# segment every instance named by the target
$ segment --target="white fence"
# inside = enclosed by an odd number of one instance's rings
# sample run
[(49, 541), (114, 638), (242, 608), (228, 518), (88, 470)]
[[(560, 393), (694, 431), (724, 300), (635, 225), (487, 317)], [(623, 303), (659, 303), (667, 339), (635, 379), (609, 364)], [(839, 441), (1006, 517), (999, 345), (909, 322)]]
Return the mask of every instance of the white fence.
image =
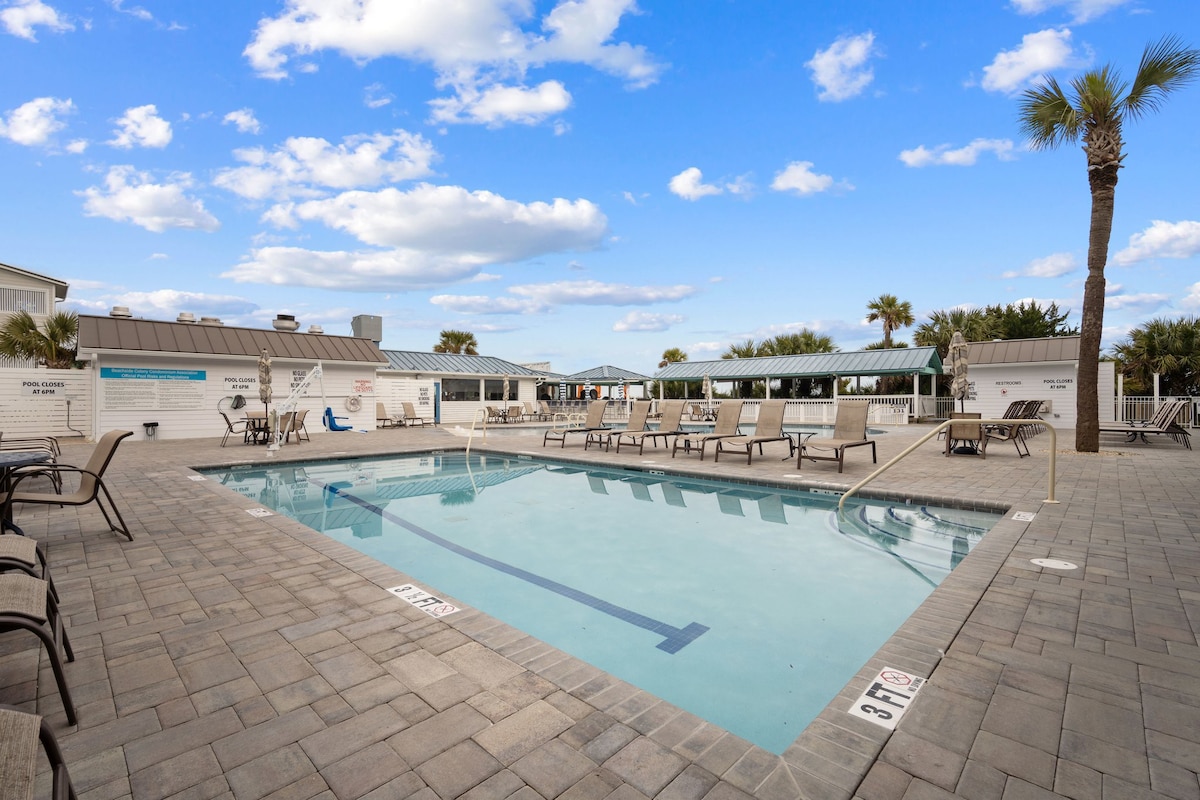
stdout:
[(33, 368), (0, 368), (0, 435), (11, 438), (48, 435), (62, 438), (77, 437), (92, 439), (93, 395), (92, 370), (53, 370)]
[(1200, 402), (1200, 398), (1182, 396), (1176, 397), (1127, 396), (1116, 398), (1114, 406), (1117, 421), (1145, 421), (1152, 418), (1159, 407), (1165, 403), (1175, 401), (1185, 401), (1185, 405), (1174, 421), (1184, 427), (1197, 427), (1200, 423), (1197, 417), (1197, 406)]

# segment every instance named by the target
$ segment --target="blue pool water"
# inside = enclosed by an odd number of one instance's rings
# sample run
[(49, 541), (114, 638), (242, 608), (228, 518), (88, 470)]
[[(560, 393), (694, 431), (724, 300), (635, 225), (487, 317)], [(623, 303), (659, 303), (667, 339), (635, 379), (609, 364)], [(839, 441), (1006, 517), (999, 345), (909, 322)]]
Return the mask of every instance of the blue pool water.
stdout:
[(209, 471), (226, 486), (403, 571), (425, 589), (460, 600), (774, 752), (781, 753), (999, 517), (978, 512), (860, 503), (839, 519), (834, 498), (807, 493), (505, 456), (454, 453)]

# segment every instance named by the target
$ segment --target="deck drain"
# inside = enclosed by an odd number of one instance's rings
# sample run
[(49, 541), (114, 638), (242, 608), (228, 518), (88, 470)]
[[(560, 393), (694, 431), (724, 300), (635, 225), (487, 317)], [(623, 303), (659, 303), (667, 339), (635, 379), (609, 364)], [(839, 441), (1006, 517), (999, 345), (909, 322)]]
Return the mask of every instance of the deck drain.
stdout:
[(1073, 570), (1079, 568), (1076, 564), (1058, 559), (1044, 558), (1031, 559), (1031, 563), (1040, 567), (1051, 569)]

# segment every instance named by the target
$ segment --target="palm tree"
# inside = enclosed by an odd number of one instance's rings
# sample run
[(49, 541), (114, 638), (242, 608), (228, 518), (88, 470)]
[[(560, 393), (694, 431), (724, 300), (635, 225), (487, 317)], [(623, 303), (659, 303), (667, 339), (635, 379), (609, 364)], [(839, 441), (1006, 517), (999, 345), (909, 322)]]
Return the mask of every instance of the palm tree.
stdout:
[[(651, 394), (657, 392), (662, 398), (683, 398), (685, 386), (683, 382), (675, 381), (663, 381), (660, 386), (651, 386)], [(688, 354), (681, 349), (673, 347), (665, 350), (662, 354), (662, 359), (658, 365), (660, 369), (667, 367), (671, 363), (683, 362), (688, 360)]]
[(29, 313), (23, 310), (14, 313), (0, 324), (0, 355), (14, 361), (32, 360), (51, 369), (68, 369), (74, 366), (77, 352), (78, 316), (73, 312), (57, 312), (49, 316), (41, 329)]
[(440, 340), (433, 348), (433, 352), (473, 355), (478, 355), (478, 344), (475, 336), (472, 332), (453, 330), (443, 330), (440, 334)]
[[(730, 344), (725, 353), (721, 355), (721, 359), (750, 358), (758, 357), (765, 354), (762, 346), (755, 343), (752, 338), (740, 343)], [(738, 397), (747, 398), (753, 397), (753, 381), (746, 380), (738, 382)]]
[(883, 294), (866, 305), (869, 310), (867, 322), (883, 321), (883, 349), (892, 348), (892, 333), (902, 327), (911, 326), (914, 322), (911, 303), (907, 301), (900, 302), (896, 296), (889, 294)]
[(1076, 451), (1097, 452), (1099, 447), (1098, 368), (1105, 296), (1105, 269), (1113, 219), (1115, 190), (1122, 161), (1125, 157), (1122, 130), (1125, 119), (1135, 120), (1158, 109), (1168, 94), (1192, 81), (1200, 68), (1200, 50), (1185, 48), (1178, 38), (1169, 35), (1145, 49), (1131, 85), (1122, 81), (1116, 69), (1109, 64), (1074, 78), (1070, 84), (1072, 95), (1068, 96), (1053, 77), (1047, 76), (1042, 84), (1023, 92), (1019, 107), (1020, 126), (1035, 149), (1048, 149), (1082, 140), (1091, 195), (1088, 253), (1088, 275), (1084, 288), (1077, 387)]
[[(832, 338), (803, 327), (800, 331), (794, 333), (780, 334), (770, 339), (764, 340), (759, 347), (759, 354), (764, 355), (797, 355), (835, 352), (837, 349)], [(779, 396), (786, 397), (795, 397), (797, 388), (800, 392), (798, 396), (806, 398), (812, 396), (814, 380), (810, 378), (799, 379), (791, 378), (781, 378)]]
[(957, 308), (949, 310), (940, 310), (932, 312), (928, 321), (922, 323), (916, 327), (913, 337), (914, 344), (918, 346), (935, 346), (942, 360), (948, 358), (949, 344), (955, 330), (961, 331), (967, 341), (983, 341), (993, 338), (988, 320), (982, 310)]
[(688, 360), (688, 354), (683, 351), (679, 348), (669, 348), (662, 353), (662, 359), (659, 364), (659, 369), (664, 368), (670, 363), (676, 363)]
[(1133, 393), (1149, 394), (1152, 390), (1155, 374), (1159, 375), (1159, 390), (1166, 396), (1190, 396), (1200, 390), (1200, 320), (1193, 318), (1182, 318), (1177, 320), (1154, 319), (1131, 331), (1125, 340), (1113, 346), (1113, 353), (1127, 379), (1126, 387)]

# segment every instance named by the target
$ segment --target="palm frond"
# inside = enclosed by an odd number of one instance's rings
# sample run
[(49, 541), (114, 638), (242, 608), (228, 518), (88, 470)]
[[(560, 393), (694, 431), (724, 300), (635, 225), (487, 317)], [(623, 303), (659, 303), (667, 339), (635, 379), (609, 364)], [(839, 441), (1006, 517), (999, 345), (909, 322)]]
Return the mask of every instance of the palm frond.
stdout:
[(1195, 79), (1200, 71), (1200, 50), (1186, 47), (1177, 36), (1165, 36), (1155, 44), (1148, 46), (1144, 52), (1128, 96), (1122, 102), (1125, 112), (1133, 120), (1158, 110), (1169, 93), (1186, 85)]
[(1062, 143), (1077, 140), (1081, 132), (1079, 116), (1055, 78), (1048, 76), (1042, 83), (1023, 92), (1019, 104), (1019, 115), (1020, 129), (1034, 149), (1052, 149)]

